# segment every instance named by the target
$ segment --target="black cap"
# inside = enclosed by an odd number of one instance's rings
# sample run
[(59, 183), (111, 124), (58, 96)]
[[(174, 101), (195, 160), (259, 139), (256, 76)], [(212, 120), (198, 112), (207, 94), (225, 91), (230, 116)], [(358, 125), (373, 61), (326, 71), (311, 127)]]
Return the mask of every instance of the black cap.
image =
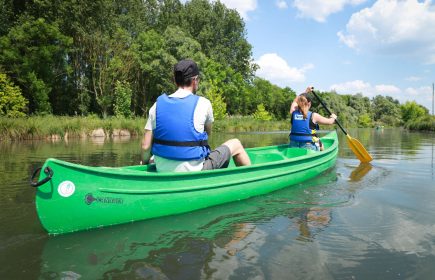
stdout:
[(186, 59), (187, 60), (182, 60), (177, 63), (174, 67), (174, 74), (176, 78), (176, 80), (185, 80), (192, 77), (199, 75), (199, 69), (196, 63), (192, 60)]

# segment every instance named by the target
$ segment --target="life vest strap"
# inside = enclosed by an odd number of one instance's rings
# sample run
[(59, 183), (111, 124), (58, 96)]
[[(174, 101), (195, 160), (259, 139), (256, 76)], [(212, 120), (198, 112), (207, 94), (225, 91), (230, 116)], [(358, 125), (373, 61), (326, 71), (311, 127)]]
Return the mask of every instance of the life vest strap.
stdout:
[(208, 142), (207, 140), (195, 141), (179, 141), (163, 140), (155, 138), (153, 138), (153, 143), (158, 144), (170, 146), (189, 147), (204, 146), (208, 146)]

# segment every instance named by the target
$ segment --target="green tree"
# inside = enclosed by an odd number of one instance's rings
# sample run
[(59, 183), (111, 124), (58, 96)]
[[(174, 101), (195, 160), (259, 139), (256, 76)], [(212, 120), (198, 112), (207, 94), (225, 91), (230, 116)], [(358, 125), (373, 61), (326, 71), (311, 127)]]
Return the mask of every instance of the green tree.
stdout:
[(131, 105), (132, 91), (128, 82), (122, 81), (124, 82), (117, 81), (115, 85), (115, 91), (114, 96), (115, 94), (114, 103), (114, 113), (116, 117), (130, 117), (132, 114), (131, 109)]
[(191, 0), (186, 3), (183, 11), (182, 20), (183, 29), (199, 42), (205, 55), (222, 65), (233, 69), (242, 75), (244, 79), (250, 78), (254, 71), (252, 65), (251, 52), (252, 46), (247, 42), (246, 35), (245, 25), (239, 14), (235, 10), (229, 9), (219, 1), (197, 0)]
[(400, 125), (401, 121), (402, 121), (401, 116), (400, 105), (399, 101), (396, 100), (391, 97), (387, 96), (385, 97), (380, 95), (376, 95), (372, 100), (372, 110), (374, 114), (374, 121), (381, 122), (387, 125), (394, 126)]
[(4, 73), (0, 73), (0, 116), (13, 117), (24, 117), (27, 106), (28, 101), (22, 96), (21, 91), (19, 87), (14, 85), (10, 79)]
[(147, 114), (148, 110), (162, 92), (168, 92), (173, 91), (175, 87), (172, 81), (172, 70), (173, 66), (177, 61), (171, 54), (166, 51), (165, 41), (163, 36), (157, 33), (154, 29), (140, 33), (136, 41), (137, 47), (135, 54), (138, 65), (138, 69), (136, 72), (136, 91), (137, 93), (134, 98), (134, 106), (139, 114), (143, 115)]
[(217, 85), (212, 81), (209, 84), (209, 86), (206, 91), (206, 96), (210, 101), (212, 105), (214, 118), (218, 120), (224, 119), (227, 115), (226, 110), (227, 106), (222, 95), (221, 91)]
[(55, 100), (58, 96), (52, 92), (53, 86), (67, 76), (66, 52), (71, 43), (71, 38), (63, 35), (56, 24), (47, 23), (43, 18), (36, 19), (23, 17), (17, 25), (10, 29), (8, 34), (0, 38), (0, 63), (8, 74), (12, 77), (14, 77), (14, 81), (23, 91), (24, 96), (29, 100), (29, 109), (30, 113), (51, 113), (52, 109), (50, 101)]
[(361, 127), (371, 127), (373, 126), (373, 122), (371, 116), (369, 114), (365, 113), (366, 114), (359, 115), (358, 120), (358, 126)]
[(259, 120), (263, 120), (267, 121), (272, 120), (272, 116), (271, 115), (265, 108), (263, 104), (259, 104), (258, 106), (257, 104), (257, 110), (254, 112), (253, 117), (254, 119)]
[(402, 118), (405, 123), (409, 121), (415, 120), (421, 117), (428, 115), (428, 109), (418, 104), (414, 101), (410, 102), (411, 101), (407, 101), (406, 103), (400, 106)]

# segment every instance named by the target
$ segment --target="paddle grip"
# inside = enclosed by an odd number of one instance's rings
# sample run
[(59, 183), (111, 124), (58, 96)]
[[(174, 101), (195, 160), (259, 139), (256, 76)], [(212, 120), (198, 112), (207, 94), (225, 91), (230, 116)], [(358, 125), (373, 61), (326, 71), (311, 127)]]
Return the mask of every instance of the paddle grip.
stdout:
[(30, 179), (30, 185), (33, 187), (38, 187), (46, 183), (46, 182), (50, 181), (54, 173), (52, 169), (51, 168), (47, 166), (48, 167), (44, 168), (44, 173), (48, 176), (42, 180), (38, 182), (34, 182), (34, 180), (36, 176), (37, 173), (38, 175), (41, 169), (42, 169), (41, 167), (36, 169), (33, 173)]
[[(316, 91), (312, 91), (312, 92), (314, 95), (318, 100), (324, 108), (329, 114), (330, 115), (332, 115), (331, 111), (329, 109), (325, 104), (321, 98), (320, 100), (320, 97), (314, 92)], [(339, 119), (335, 119), (335, 122), (345, 134), (346, 136), (348, 133), (346, 131), (341, 125), (338, 120)]]

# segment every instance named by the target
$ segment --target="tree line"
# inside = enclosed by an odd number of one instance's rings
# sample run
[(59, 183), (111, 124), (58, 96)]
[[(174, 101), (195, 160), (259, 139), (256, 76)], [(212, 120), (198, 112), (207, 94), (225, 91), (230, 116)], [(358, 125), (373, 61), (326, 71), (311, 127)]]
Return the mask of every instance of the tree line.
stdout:
[[(289, 106), (296, 94), (290, 87), (282, 88), (254, 75), (258, 66), (253, 63), (251, 46), (247, 40), (244, 21), (236, 11), (228, 8), (218, 1), (192, 0), (184, 4), (177, 0), (97, 0), (93, 1), (77, 0), (42, 0), (34, 1), (0, 0), (0, 108), (0, 114), (12, 117), (28, 115), (76, 115), (121, 116), (125, 117), (146, 116), (149, 109), (162, 92), (170, 93), (176, 89), (172, 81), (172, 67), (179, 59), (190, 58), (197, 62), (201, 70), (200, 94), (210, 98), (217, 118), (223, 118), (228, 115), (251, 115), (255, 118), (282, 120), (288, 118)], [(427, 110), (414, 102), (402, 105), (391, 97), (377, 96), (371, 99), (360, 95), (341, 95), (326, 92), (320, 94), (345, 124), (356, 126), (372, 126), (376, 124), (399, 125), (420, 114), (428, 114)], [(316, 102), (313, 107), (325, 114)]]

